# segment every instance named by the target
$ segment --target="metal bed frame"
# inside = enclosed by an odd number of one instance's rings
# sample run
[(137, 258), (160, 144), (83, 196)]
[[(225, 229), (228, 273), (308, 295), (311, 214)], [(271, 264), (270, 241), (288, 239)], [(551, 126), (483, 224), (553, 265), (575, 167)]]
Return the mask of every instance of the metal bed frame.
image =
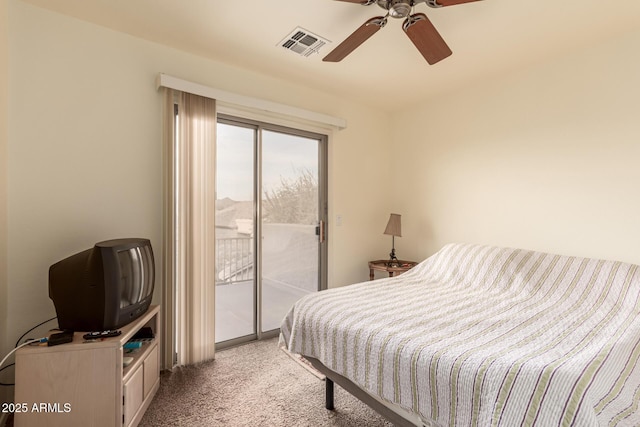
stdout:
[(320, 372), (325, 375), (325, 408), (329, 410), (334, 410), (334, 382), (367, 405), (396, 426), (401, 427), (416, 427), (416, 424), (408, 420), (379, 402), (350, 380), (328, 368), (317, 359), (310, 357), (304, 356), (306, 360), (310, 362), (312, 366)]

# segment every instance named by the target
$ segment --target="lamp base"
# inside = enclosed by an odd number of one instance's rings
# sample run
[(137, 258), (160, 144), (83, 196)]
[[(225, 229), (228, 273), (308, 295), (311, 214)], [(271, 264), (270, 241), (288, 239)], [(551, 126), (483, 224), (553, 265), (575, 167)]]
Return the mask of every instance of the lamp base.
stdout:
[(392, 248), (392, 249), (389, 255), (390, 258), (386, 265), (389, 267), (399, 267), (400, 265), (398, 259), (395, 254), (395, 248)]

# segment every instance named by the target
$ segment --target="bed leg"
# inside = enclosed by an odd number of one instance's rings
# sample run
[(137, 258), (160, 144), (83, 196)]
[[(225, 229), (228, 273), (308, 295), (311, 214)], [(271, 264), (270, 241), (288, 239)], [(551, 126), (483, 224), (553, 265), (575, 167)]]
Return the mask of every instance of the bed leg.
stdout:
[(334, 410), (334, 382), (327, 377), (326, 379), (325, 377), (325, 408), (328, 410)]

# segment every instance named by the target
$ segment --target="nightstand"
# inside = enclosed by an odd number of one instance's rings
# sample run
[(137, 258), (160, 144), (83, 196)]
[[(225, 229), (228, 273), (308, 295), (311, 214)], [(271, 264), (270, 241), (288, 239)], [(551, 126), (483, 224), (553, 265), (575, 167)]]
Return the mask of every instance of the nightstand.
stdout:
[(388, 273), (389, 277), (394, 277), (395, 275), (399, 275), (409, 270), (415, 266), (418, 263), (413, 261), (398, 260), (399, 266), (395, 265), (395, 261), (393, 266), (389, 266), (389, 260), (377, 260), (375, 261), (371, 261), (368, 263), (370, 272), (370, 280), (374, 280), (375, 276), (374, 277), (375, 271), (384, 271)]

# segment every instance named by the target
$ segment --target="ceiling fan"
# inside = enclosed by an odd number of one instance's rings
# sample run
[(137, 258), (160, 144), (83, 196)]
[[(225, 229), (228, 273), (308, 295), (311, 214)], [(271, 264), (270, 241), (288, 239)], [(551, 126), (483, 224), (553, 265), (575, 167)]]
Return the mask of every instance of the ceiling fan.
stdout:
[(337, 0), (368, 6), (375, 3), (387, 12), (385, 16), (379, 16), (369, 19), (327, 55), (322, 60), (328, 62), (338, 62), (342, 60), (379, 30), (386, 25), (388, 17), (397, 18), (405, 18), (402, 27), (404, 31), (428, 63), (432, 65), (450, 56), (452, 52), (431, 22), (424, 13), (418, 13), (410, 14), (415, 4), (424, 3), (433, 8), (456, 5), (480, 0)]

